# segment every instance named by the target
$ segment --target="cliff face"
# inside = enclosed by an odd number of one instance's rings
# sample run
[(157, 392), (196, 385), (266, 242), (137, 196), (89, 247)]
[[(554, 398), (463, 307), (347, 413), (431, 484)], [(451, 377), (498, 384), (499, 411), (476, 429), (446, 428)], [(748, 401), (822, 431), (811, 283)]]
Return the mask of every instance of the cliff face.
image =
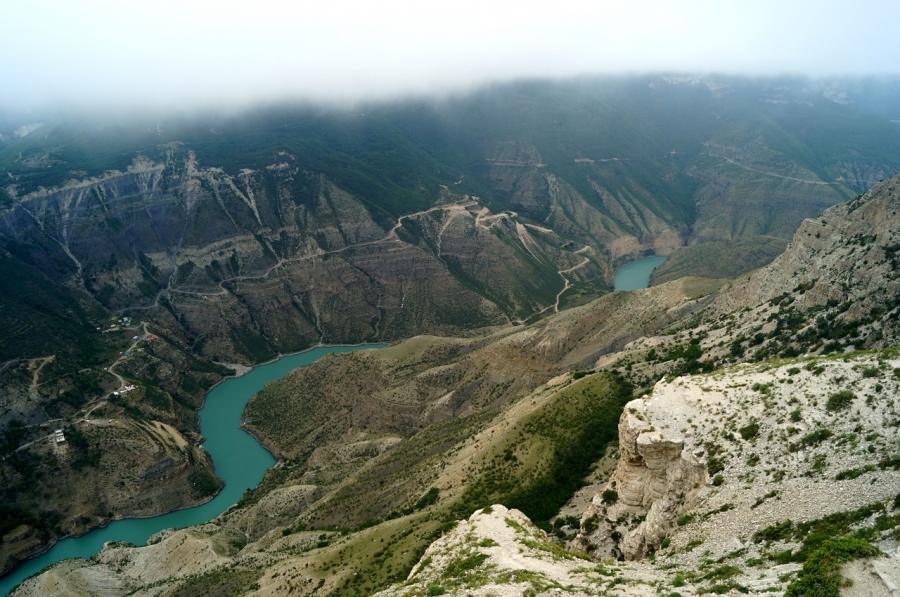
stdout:
[(215, 167), (201, 167), (192, 153), (175, 143), (169, 147), (163, 163), (138, 157), (129, 168), (14, 197), (14, 206), (0, 213), (0, 239), (12, 252), (56, 280), (83, 286), (109, 309), (144, 315), (192, 344), (198, 354), (230, 361), (260, 361), (319, 342), (358, 342), (373, 338), (392, 339), (423, 333), (451, 334), (521, 319), (557, 308), (562, 291), (578, 283), (580, 292), (604, 292), (613, 273), (608, 254), (573, 242), (550, 229), (524, 225), (513, 212), (493, 213), (475, 198), (443, 188), (431, 200), (434, 207), (396, 219), (318, 174), (301, 169), (290, 154), (280, 153), (268, 168), (229, 175)]
[(896, 255), (900, 234), (900, 175), (896, 175), (875, 185), (870, 191), (852, 200), (830, 208), (817, 218), (804, 220), (785, 251), (769, 265), (734, 283), (717, 297), (713, 311), (723, 313), (746, 307), (752, 307), (783, 294), (799, 293), (801, 305), (807, 309), (824, 306), (831, 302), (844, 303), (852, 301), (858, 303), (850, 314), (858, 316), (878, 303), (880, 296), (895, 296), (900, 288), (900, 268)]
[[(899, 364), (892, 352), (738, 366), (707, 375), (660, 381), (651, 394), (627, 404), (620, 423), (620, 458), (603, 492), (598, 492), (582, 520), (582, 532), (572, 546), (590, 550), (598, 559), (610, 554), (635, 560), (653, 552), (675, 555), (692, 541), (702, 541), (715, 557), (745, 546), (745, 552), (761, 549), (753, 534), (784, 519), (807, 521), (894, 498), (898, 486), (892, 458), (896, 446), (895, 403), (896, 379), (891, 372)], [(663, 539), (670, 536), (672, 547), (666, 551)]]
[[(600, 553), (629, 560), (638, 559), (656, 550), (673, 527), (676, 518), (695, 507), (708, 481), (705, 452), (690, 434), (657, 431), (660, 415), (665, 416), (676, 404), (672, 401), (648, 398), (628, 402), (619, 422), (619, 444), (620, 458), (603, 494), (597, 494), (583, 517), (582, 528), (596, 527), (594, 532), (585, 533), (576, 540), (575, 546), (584, 548), (589, 544), (600, 547)], [(622, 524), (625, 519), (644, 518), (634, 529)]]

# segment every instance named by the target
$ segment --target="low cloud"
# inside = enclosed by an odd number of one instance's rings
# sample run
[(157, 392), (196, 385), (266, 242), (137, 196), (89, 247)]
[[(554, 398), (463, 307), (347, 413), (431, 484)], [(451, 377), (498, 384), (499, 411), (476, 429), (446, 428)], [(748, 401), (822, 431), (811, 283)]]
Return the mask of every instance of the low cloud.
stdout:
[(97, 0), (6, 2), (0, 8), (5, 33), (0, 66), (0, 109), (58, 106), (228, 107), (294, 98), (318, 101), (342, 101), (452, 92), (493, 80), (659, 71), (717, 72), (739, 74), (862, 75), (896, 73), (900, 41), (893, 28), (900, 19), (900, 3), (892, 1), (835, 1), (760, 2), (640, 0), (636, 1), (478, 2), (471, 0), (442, 4), (396, 0), (382, 1), (335, 0), (314, 3), (260, 0), (254, 2), (162, 0), (139, 4)]

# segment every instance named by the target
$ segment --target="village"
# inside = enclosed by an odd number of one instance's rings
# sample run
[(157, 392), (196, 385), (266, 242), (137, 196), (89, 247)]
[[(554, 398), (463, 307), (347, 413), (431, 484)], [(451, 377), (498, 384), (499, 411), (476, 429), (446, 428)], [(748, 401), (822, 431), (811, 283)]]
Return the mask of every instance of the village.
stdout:
[[(104, 370), (111, 374), (119, 381), (118, 389), (109, 392), (85, 405), (83, 416), (77, 417), (77, 424), (109, 425), (114, 423), (113, 419), (99, 420), (94, 420), (90, 418), (95, 410), (108, 402), (111, 397), (119, 397), (137, 389), (135, 384), (125, 379), (115, 371), (116, 367), (126, 362), (133, 354), (143, 352), (144, 348), (138, 347), (142, 342), (158, 340), (158, 336), (147, 331), (147, 322), (141, 322), (135, 325), (131, 317), (113, 317), (107, 329), (96, 328), (104, 333), (119, 332), (132, 329), (142, 330), (143, 334), (138, 334), (131, 337), (131, 345), (125, 350), (120, 352), (116, 360)], [(41, 439), (47, 440), (59, 456), (65, 457), (68, 452), (68, 443), (62, 429), (58, 429)], [(17, 451), (22, 450), (42, 440), (38, 439), (20, 446)], [(40, 426), (46, 426), (61, 420), (53, 419), (40, 424)]]

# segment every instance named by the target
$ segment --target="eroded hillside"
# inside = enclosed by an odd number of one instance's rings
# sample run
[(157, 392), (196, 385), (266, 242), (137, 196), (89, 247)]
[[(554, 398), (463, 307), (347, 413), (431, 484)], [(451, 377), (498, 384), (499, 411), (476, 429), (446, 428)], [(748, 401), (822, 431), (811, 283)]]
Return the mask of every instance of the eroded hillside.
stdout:
[[(58, 175), (52, 163), (16, 174), (0, 222), (3, 267), (28, 274), (27, 285), (4, 288), (0, 320), (31, 352), (2, 364), (5, 418), (22, 417), (4, 433), (4, 468), (25, 514), (45, 508), (23, 487), (40, 485), (44, 500), (73, 502), (64, 528), (31, 521), (3, 536), (3, 549), (24, 553), (53, 534), (79, 532), (115, 516), (146, 514), (203, 499), (193, 488), (217, 489), (200, 451), (194, 412), (206, 389), (230, 371), (214, 361), (253, 363), (319, 342), (410, 338), (385, 349), (330, 357), (272, 384), (248, 403), (245, 426), (280, 459), (260, 485), (208, 526), (158, 533), (147, 547), (111, 545), (90, 562), (66, 562), (30, 580), (19, 592), (83, 594), (370, 594), (382, 588), (396, 594), (588, 592), (655, 593), (661, 590), (774, 592), (809, 577), (827, 545), (820, 534), (839, 536), (847, 558), (896, 549), (894, 404), (897, 324), (897, 177), (803, 224), (775, 262), (719, 289), (725, 281), (687, 277), (636, 292), (606, 294), (615, 263), (651, 252), (674, 253), (667, 276), (693, 271), (736, 273), (767, 260), (800, 219), (851, 195), (849, 188), (887, 165), (864, 147), (854, 164), (792, 156), (785, 114), (769, 114), (776, 128), (742, 140), (733, 129), (703, 128), (662, 163), (609, 154), (610, 145), (551, 144), (546, 123), (530, 122), (521, 135), (505, 125), (460, 135), (480, 162), (470, 170), (447, 160), (446, 145), (427, 159), (418, 147), (403, 149), (432, 170), (416, 179), (415, 168), (388, 183), (393, 167), (362, 166), (382, 149), (355, 156), (369, 181), (348, 175), (347, 154), (310, 164), (310, 148), (256, 148), (252, 164), (216, 166), (209, 145), (167, 141), (112, 171), (80, 170), (49, 188), (34, 183)], [(65, 428), (79, 454), (66, 460), (39, 434), (54, 416), (86, 420)], [(722, 100), (723, 89), (670, 80), (665, 92)], [(823, 486), (846, 481), (854, 499), (812, 506)], [(782, 502), (805, 513), (761, 527), (757, 518)], [(578, 511), (587, 477), (601, 486), (584, 516), (560, 515)], [(90, 467), (95, 486), (72, 483), (79, 468)], [(893, 574), (890, 559), (854, 565)], [(770, 199), (793, 202), (780, 219)], [(654, 135), (622, 144), (631, 153)], [(58, 354), (52, 350), (55, 330), (65, 339)], [(759, 249), (742, 262), (727, 256)], [(62, 288), (47, 309), (38, 303)], [(452, 529), (473, 514), (467, 531)], [(730, 263), (711, 268), (711, 254)]]

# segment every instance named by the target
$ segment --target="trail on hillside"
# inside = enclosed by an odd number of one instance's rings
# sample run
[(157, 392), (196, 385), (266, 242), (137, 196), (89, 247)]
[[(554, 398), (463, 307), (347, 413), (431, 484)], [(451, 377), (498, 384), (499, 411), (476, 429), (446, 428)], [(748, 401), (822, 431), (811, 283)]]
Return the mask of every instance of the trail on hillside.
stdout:
[(721, 159), (746, 170), (763, 174), (769, 176), (795, 181), (808, 184), (823, 185), (841, 185), (837, 182), (811, 181), (777, 174), (760, 170), (746, 166), (723, 156), (701, 152), (701, 155), (705, 155)]

